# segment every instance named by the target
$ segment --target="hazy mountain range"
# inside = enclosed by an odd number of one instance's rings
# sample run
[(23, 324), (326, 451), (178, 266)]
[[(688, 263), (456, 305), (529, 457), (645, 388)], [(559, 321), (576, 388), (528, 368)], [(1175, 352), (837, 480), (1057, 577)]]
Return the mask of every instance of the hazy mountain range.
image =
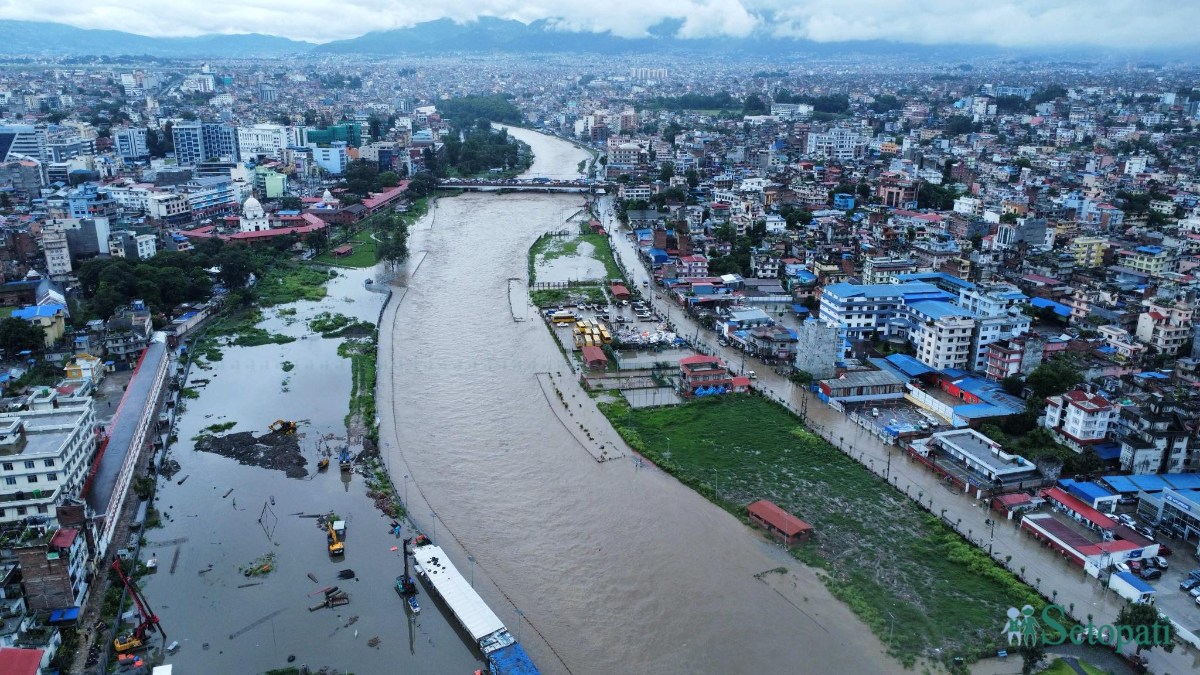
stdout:
[[(354, 38), (319, 45), (262, 34), (213, 34), (187, 38), (151, 37), (118, 31), (81, 29), (62, 24), (42, 22), (0, 21), (0, 55), (78, 56), (235, 57), (295, 55), (305, 53), (328, 54), (409, 54), (559, 52), (613, 54), (636, 53), (714, 53), (764, 56), (774, 54), (825, 56), (834, 54), (889, 55), (910, 55), (947, 60), (992, 55), (1023, 56), (1033, 52), (980, 45), (924, 45), (884, 41), (864, 41), (823, 43), (758, 35), (745, 38), (689, 39), (675, 37), (680, 23), (666, 20), (651, 30), (651, 37), (637, 39), (623, 38), (607, 33), (583, 33), (555, 31), (547, 20), (526, 24), (517, 21), (485, 17), (463, 25), (444, 18), (401, 29), (373, 32)], [(1104, 52), (1072, 50), (1055, 56), (1099, 56)], [(1144, 57), (1164, 57), (1172, 54), (1141, 54)]]

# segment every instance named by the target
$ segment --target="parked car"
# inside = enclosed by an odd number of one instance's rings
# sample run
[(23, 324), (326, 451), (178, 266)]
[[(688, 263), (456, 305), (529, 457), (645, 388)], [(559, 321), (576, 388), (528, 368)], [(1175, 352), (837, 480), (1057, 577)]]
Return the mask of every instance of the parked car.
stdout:
[(1200, 599), (1200, 586), (1198, 586), (1189, 591), (1189, 595), (1194, 598)]
[(1144, 566), (1141, 560), (1131, 560), (1127, 563), (1131, 572), (1140, 573)]
[(1159, 546), (1159, 550), (1160, 556), (1167, 556), (1171, 555), (1172, 551), (1168, 546), (1160, 542)]
[(1154, 539), (1154, 531), (1150, 527), (1146, 526), (1140, 526), (1136, 528), (1137, 532), (1150, 539)]
[(1162, 556), (1156, 556), (1154, 559), (1156, 566), (1160, 569), (1164, 570), (1168, 569), (1168, 561)]
[(1132, 496), (1123, 496), (1119, 498), (1117, 503), (1120, 505), (1132, 505), (1137, 504), (1139, 500), (1138, 497)]
[(1162, 571), (1156, 568), (1147, 568), (1142, 571), (1140, 575), (1143, 580), (1156, 580), (1162, 577)]
[(1123, 524), (1129, 527), (1136, 527), (1136, 522), (1132, 516), (1128, 514), (1119, 514), (1116, 519)]
[(1184, 581), (1180, 582), (1179, 586), (1181, 591), (1190, 591), (1200, 586), (1200, 580), (1194, 579), (1185, 579)]
[(1113, 566), (1114, 572), (1130, 572), (1131, 570), (1129, 564), (1123, 563), (1117, 563)]

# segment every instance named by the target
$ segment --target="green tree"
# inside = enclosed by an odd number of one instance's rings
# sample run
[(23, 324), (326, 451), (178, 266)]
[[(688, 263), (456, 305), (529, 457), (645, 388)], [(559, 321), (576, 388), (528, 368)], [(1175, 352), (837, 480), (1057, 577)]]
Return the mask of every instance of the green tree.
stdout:
[(1001, 385), (1005, 392), (1014, 396), (1020, 396), (1024, 387), (1024, 379), (1019, 375), (1010, 375), (1001, 380)]
[(292, 211), (300, 211), (303, 207), (302, 199), (296, 196), (289, 195), (281, 198), (280, 205), (281, 210)]
[(743, 114), (748, 115), (760, 115), (765, 114), (768, 110), (767, 104), (757, 95), (752, 94), (745, 97), (743, 108)]
[(1023, 641), (1021, 645), (1017, 647), (1017, 653), (1022, 657), (1022, 675), (1031, 675), (1038, 670), (1038, 666), (1046, 656), (1046, 651), (1044, 643), (1039, 636), (1037, 638)]
[(698, 173), (693, 169), (688, 169), (685, 174), (686, 179), (690, 188), (694, 188), (698, 187), (700, 181)]
[(674, 164), (667, 162), (663, 162), (659, 168), (659, 180), (666, 182), (670, 180), (675, 174)]
[(413, 199), (423, 198), (431, 194), (437, 188), (437, 179), (433, 174), (427, 171), (422, 171), (413, 175), (409, 182), (406, 193)]
[(1072, 362), (1066, 359), (1059, 358), (1044, 362), (1032, 371), (1026, 380), (1026, 384), (1032, 391), (1031, 401), (1040, 401), (1046, 397), (1062, 393), (1069, 390), (1083, 381), (1082, 375)]
[(1155, 605), (1143, 603), (1131, 603), (1122, 608), (1117, 617), (1116, 625), (1132, 627), (1135, 635), (1141, 632), (1154, 638), (1162, 636), (1165, 644), (1153, 645), (1138, 643), (1136, 653), (1140, 654), (1143, 650), (1159, 646), (1169, 653), (1174, 650), (1174, 642), (1164, 638), (1170, 636), (1171, 624), (1158, 610)]
[(0, 320), (0, 348), (8, 359), (22, 351), (29, 350), (39, 354), (45, 347), (45, 333), (43, 329), (25, 320), (10, 317)]
[(218, 255), (216, 263), (220, 268), (219, 276), (223, 284), (231, 291), (245, 287), (250, 275), (256, 270), (255, 261), (252, 254), (244, 247), (237, 246), (225, 247)]

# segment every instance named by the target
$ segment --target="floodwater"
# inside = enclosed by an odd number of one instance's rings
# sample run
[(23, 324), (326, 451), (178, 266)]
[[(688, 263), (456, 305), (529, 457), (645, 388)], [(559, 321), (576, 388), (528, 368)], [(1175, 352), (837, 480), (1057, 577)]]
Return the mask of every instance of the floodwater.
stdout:
[[(509, 310), (509, 280), (526, 280), (528, 248), (540, 233), (559, 230), (584, 201), (582, 195), (504, 194), (469, 194), (440, 201), (434, 212), (414, 229), (413, 260), (381, 325), (380, 370), (381, 437), (395, 477), (411, 476), (411, 516), (444, 547), (460, 570), (470, 566), (481, 594), (547, 673), (872, 673), (901, 671), (864, 624), (826, 591), (815, 574), (699, 495), (654, 468), (623, 460), (599, 463), (582, 450), (552, 412), (534, 374), (569, 370), (546, 328), (534, 314)], [(531, 145), (537, 158), (530, 175), (570, 175), (585, 153), (565, 142), (515, 128), (510, 133)], [(785, 565), (787, 573), (762, 573)]]
[[(192, 369), (188, 383), (199, 390), (200, 398), (187, 401), (171, 454), (182, 466), (172, 481), (160, 480), (157, 505), (166, 514), (163, 528), (147, 531), (143, 559), (155, 554), (160, 566), (144, 583), (145, 594), (167, 634), (166, 642), (178, 640), (182, 648), (166, 660), (185, 673), (259, 673), (288, 665), (288, 657), (315, 670), (325, 666), (356, 673), (471, 673), (482, 663), (470, 643), (422, 591), (422, 613), (414, 620), (392, 587), (403, 561), (390, 547), (402, 544), (388, 532), (388, 522), (366, 496), (361, 475), (341, 474), (335, 466), (325, 473), (315, 472), (318, 438), (332, 434), (343, 442), (351, 384), (349, 361), (336, 355), (337, 339), (323, 339), (309, 331), (305, 320), (324, 310), (374, 322), (386, 296), (364, 289), (367, 271), (345, 271), (328, 285), (329, 296), (321, 302), (295, 302), (296, 316), (281, 316), (278, 308), (266, 310), (263, 328), (303, 338), (285, 345), (224, 348), (224, 358), (209, 370)], [(282, 472), (240, 465), (235, 460), (193, 450), (191, 439), (207, 426), (236, 420), (232, 431), (265, 432), (272, 420), (300, 420), (300, 443), (311, 468), (308, 479), (287, 479)], [(348, 520), (345, 560), (331, 560), (326, 551), (326, 538), (313, 519), (297, 516), (332, 511)], [(351, 602), (346, 606), (309, 612), (324, 588), (335, 585), (348, 591)], [(263, 577), (246, 577), (238, 570), (270, 552), (276, 555), (275, 571)], [(359, 580), (338, 580), (340, 569), (354, 569)], [(285, 361), (295, 365), (289, 373), (282, 370)], [(378, 647), (367, 644), (378, 636)]]
[[(595, 246), (588, 242), (579, 242), (574, 255), (564, 255), (546, 260), (544, 254), (538, 255), (535, 260), (535, 274), (538, 282), (557, 282), (601, 280), (606, 278), (606, 269), (603, 263), (594, 257)], [(558, 247), (569, 239), (558, 239)]]

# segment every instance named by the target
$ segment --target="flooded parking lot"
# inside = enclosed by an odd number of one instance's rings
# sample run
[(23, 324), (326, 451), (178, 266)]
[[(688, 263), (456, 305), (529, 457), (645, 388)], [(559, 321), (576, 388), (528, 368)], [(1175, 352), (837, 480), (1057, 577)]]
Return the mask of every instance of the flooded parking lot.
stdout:
[[(278, 308), (265, 311), (263, 328), (299, 338), (290, 344), (224, 348), (222, 361), (210, 363), (211, 370), (192, 369), (189, 384), (200, 393), (180, 418), (171, 455), (182, 466), (172, 479), (160, 481), (157, 506), (163, 513), (163, 528), (146, 531), (147, 548), (142, 557), (157, 556), (158, 571), (145, 579), (144, 589), (170, 639), (180, 641), (180, 651), (169, 660), (185, 672), (256, 673), (287, 665), (289, 657), (314, 669), (326, 666), (352, 672), (471, 673), (482, 663), (466, 638), (422, 591), (423, 612), (414, 620), (391, 585), (401, 572), (400, 541), (390, 533), (390, 520), (377, 511), (365, 493), (362, 475), (315, 470), (321, 438), (335, 445), (345, 440), (344, 418), (351, 387), (349, 361), (337, 355), (338, 339), (324, 339), (308, 330), (307, 320), (325, 311), (374, 322), (385, 296), (364, 289), (367, 272), (347, 271), (329, 284), (327, 299), (293, 304), (295, 315), (281, 315)], [(212, 425), (235, 423), (228, 433), (268, 434), (267, 426), (276, 419), (299, 421), (296, 439), (309, 471), (303, 479), (288, 478), (282, 471), (243, 465), (234, 458), (193, 450), (193, 438)], [(334, 511), (348, 522), (344, 556), (333, 560), (326, 551), (326, 535), (309, 516)], [(322, 588), (336, 585), (349, 592), (350, 604), (309, 612)], [(273, 570), (262, 576), (246, 577), (242, 569), (273, 553)], [(354, 570), (355, 579), (338, 580), (338, 571)]]

